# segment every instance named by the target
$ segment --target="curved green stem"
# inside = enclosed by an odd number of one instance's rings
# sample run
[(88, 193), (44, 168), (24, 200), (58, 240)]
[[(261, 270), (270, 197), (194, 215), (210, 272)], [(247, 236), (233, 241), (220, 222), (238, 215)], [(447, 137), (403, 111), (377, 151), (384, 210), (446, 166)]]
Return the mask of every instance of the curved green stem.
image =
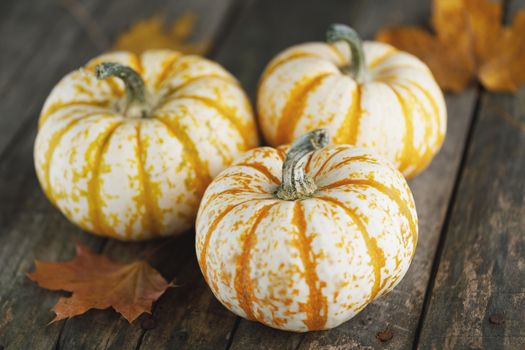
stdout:
[(95, 68), (95, 74), (98, 79), (105, 79), (111, 76), (119, 77), (124, 82), (126, 95), (126, 100), (127, 104), (125, 110), (128, 111), (138, 111), (141, 117), (146, 117), (148, 109), (147, 104), (145, 83), (139, 74), (130, 67), (118, 63), (110, 62), (105, 62), (98, 64)]
[(366, 75), (366, 64), (362, 41), (356, 31), (350, 27), (343, 24), (332, 24), (329, 28), (326, 34), (327, 42), (331, 43), (343, 40), (347, 42), (351, 51), (351, 62), (348, 66), (341, 67), (341, 71), (352, 76), (356, 81), (361, 82), (363, 81)]
[(292, 144), (286, 155), (283, 165), (282, 172), (282, 183), (275, 194), (279, 199), (291, 201), (299, 199), (303, 199), (311, 197), (317, 189), (317, 187), (312, 178), (305, 173), (303, 166), (299, 166), (299, 163), (304, 157), (318, 149), (322, 148), (328, 144), (328, 134), (326, 129), (319, 129), (310, 132), (300, 137), (295, 141)]

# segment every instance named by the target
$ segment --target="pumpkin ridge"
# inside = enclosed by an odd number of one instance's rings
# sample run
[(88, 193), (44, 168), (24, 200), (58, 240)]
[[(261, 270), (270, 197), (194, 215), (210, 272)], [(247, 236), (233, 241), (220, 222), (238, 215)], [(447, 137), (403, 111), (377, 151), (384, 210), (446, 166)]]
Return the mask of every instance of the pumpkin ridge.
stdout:
[(329, 196), (318, 196), (316, 198), (340, 207), (352, 220), (356, 225), (361, 233), (369, 254), (371, 264), (374, 271), (374, 283), (371, 290), (369, 301), (373, 301), (382, 288), (381, 269), (385, 266), (386, 262), (383, 249), (380, 248), (376, 238), (370, 237), (362, 220), (355, 210), (348, 207), (338, 200)]
[[(203, 244), (200, 256), (198, 260), (204, 277), (207, 282), (208, 280), (207, 269), (207, 262), (206, 258), (208, 254), (207, 254), (212, 233), (216, 228), (223, 218), (230, 212), (237, 207), (241, 205), (251, 201), (262, 200), (267, 200), (263, 198), (254, 198), (238, 203), (229, 205), (219, 214), (215, 218), (208, 228), (208, 229), (205, 235)], [(273, 198), (267, 198), (270, 199), (275, 199)]]
[(193, 95), (180, 95), (176, 98), (185, 98), (193, 100), (198, 102), (208, 107), (215, 109), (218, 113), (222, 117), (230, 122), (233, 127), (237, 130), (243, 141), (244, 145), (244, 149), (247, 149), (251, 143), (250, 140), (252, 137), (253, 133), (250, 128), (237, 118), (234, 114), (227, 111), (225, 107), (220, 105), (217, 101), (205, 97)]
[(137, 150), (137, 167), (139, 180), (141, 184), (141, 193), (144, 203), (145, 212), (142, 218), (142, 223), (144, 228), (157, 236), (160, 232), (159, 223), (159, 210), (156, 202), (152, 197), (152, 192), (150, 186), (150, 182), (149, 175), (144, 167), (146, 155), (141, 140), (141, 130), (142, 124), (140, 121), (136, 126)]
[(47, 120), (51, 115), (64, 108), (75, 106), (90, 106), (94, 107), (107, 108), (111, 102), (107, 101), (91, 101), (87, 100), (85, 101), (80, 101), (60, 102), (54, 103), (46, 109), (46, 111), (39, 116), (38, 126), (40, 129)]
[(252, 304), (255, 298), (253, 284), (249, 275), (251, 270), (249, 265), (250, 259), (250, 252), (256, 242), (256, 237), (255, 232), (261, 222), (267, 215), (270, 210), (271, 209), (280, 202), (274, 202), (263, 207), (254, 214), (255, 220), (253, 224), (244, 235), (245, 236), (242, 240), (242, 249), (241, 253), (236, 260), (236, 271), (234, 281), (234, 287), (240, 307), (243, 309), (246, 314), (248, 319), (255, 320), (257, 319), (252, 308)]
[(200, 157), (196, 145), (188, 134), (176, 120), (167, 121), (162, 115), (155, 115), (154, 118), (163, 124), (171, 135), (179, 141), (183, 147), (182, 157), (186, 162), (190, 164), (195, 176), (192, 182), (199, 196), (201, 198), (207, 185), (211, 182), (211, 177), (208, 169)]
[(109, 127), (99, 140), (94, 141), (91, 147), (95, 147), (95, 156), (91, 165), (92, 167), (92, 174), (90, 179), (87, 184), (87, 196), (89, 216), (90, 216), (95, 232), (100, 234), (105, 233), (110, 233), (111, 231), (104, 232), (110, 227), (104, 223), (104, 219), (101, 214), (101, 209), (100, 202), (101, 204), (100, 191), (100, 167), (103, 156), (111, 137), (119, 126), (122, 125), (122, 122), (117, 122)]
[(330, 156), (326, 158), (319, 168), (318, 168), (316, 172), (313, 176), (314, 179), (317, 178), (326, 167), (327, 165), (335, 156), (344, 151), (348, 148), (340, 145)]
[(173, 52), (173, 54), (170, 58), (165, 61), (166, 62), (163, 67), (159, 74), (157, 75), (156, 80), (154, 84), (155, 89), (159, 89), (164, 81), (168, 78), (177, 60), (178, 61), (184, 55), (178, 52)]
[(346, 143), (352, 145), (356, 144), (360, 126), (360, 122), (362, 115), (362, 108), (361, 104), (362, 98), (362, 89), (361, 85), (357, 84), (353, 94), (352, 100), (344, 119), (341, 125), (337, 131), (334, 137), (334, 141), (337, 143)]
[(420, 67), (415, 65), (411, 65), (404, 63), (398, 63), (400, 64), (396, 64), (378, 69), (375, 69), (373, 73), (374, 78), (375, 78), (380, 81), (383, 79), (388, 79), (389, 76), (391, 76), (390, 72), (394, 70), (401, 69), (408, 69), (415, 70), (427, 74), (430, 72), (422, 67)]
[(121, 97), (123, 96), (125, 92), (121, 88), (116, 81), (116, 78), (112, 77), (108, 77), (108, 78), (103, 80), (108, 86), (109, 88), (116, 97)]
[(341, 168), (349, 163), (356, 162), (362, 162), (370, 164), (379, 164), (376, 159), (365, 154), (366, 155), (359, 155), (350, 157), (343, 160), (339, 163), (336, 164), (327, 170), (325, 174), (337, 169)]
[[(442, 126), (441, 116), (439, 112), (439, 107), (436, 102), (432, 97), (429, 91), (422, 86), (418, 83), (412, 80), (407, 79), (407, 83), (408, 82), (413, 85), (424, 94), (427, 99), (430, 103), (432, 107), (435, 121), (437, 125), (437, 139), (434, 145), (438, 148), (441, 147), (444, 140), (444, 134), (441, 132)], [(429, 163), (432, 158), (432, 153), (434, 152), (430, 152), (426, 157), (422, 163), (422, 166), (417, 167), (416, 172), (420, 171)]]
[(316, 267), (315, 255), (312, 250), (311, 245), (312, 238), (306, 237), (306, 230), (307, 224), (304, 214), (304, 210), (301, 201), (295, 201), (294, 206), (294, 211), (292, 219), (292, 225), (296, 228), (297, 238), (294, 242), (299, 251), (304, 270), (304, 278), (309, 290), (308, 300), (305, 304), (307, 318), (303, 321), (309, 330), (316, 330), (323, 329), (326, 323), (328, 307), (327, 298), (322, 293), (321, 282), (316, 271)]
[(307, 159), (305, 163), (304, 169), (305, 173), (309, 173), (310, 171), (311, 164), (313, 157), (313, 153), (312, 153), (307, 156)]
[(324, 58), (319, 55), (317, 55), (312, 53), (301, 51), (293, 53), (289, 55), (278, 60), (273, 63), (272, 62), (268, 68), (264, 71), (260, 79), (261, 83), (262, 82), (279, 67), (286, 63), (287, 63), (296, 59), (310, 57), (322, 59)]
[(413, 219), (412, 215), (408, 207), (402, 200), (400, 196), (398, 191), (390, 188), (374, 180), (368, 179), (343, 179), (324, 186), (319, 189), (322, 191), (348, 185), (365, 186), (371, 187), (384, 194), (397, 204), (401, 214), (407, 219), (409, 226), (410, 232), (412, 239), (414, 249), (417, 243), (417, 229), (416, 224)]
[(398, 101), (401, 106), (403, 115), (405, 122), (405, 129), (406, 131), (403, 144), (403, 148), (400, 159), (399, 170), (403, 173), (406, 168), (410, 165), (409, 163), (411, 159), (415, 159), (419, 158), (419, 156), (415, 149), (414, 144), (414, 133), (412, 120), (411, 115), (412, 115), (411, 110), (407, 105), (406, 102), (396, 89), (390, 83), (386, 82), (384, 84), (391, 89), (391, 90), (395, 95)]
[(280, 148), (278, 148), (274, 149), (278, 152), (276, 152), (279, 158), (284, 162), (284, 161), (286, 157), (286, 151), (285, 153), (284, 149)]
[[(401, 83), (393, 82), (397, 85), (404, 89), (406, 93), (410, 95), (415, 104), (417, 104), (424, 113), (426, 117), (425, 120), (425, 139), (429, 139), (430, 135), (432, 132), (432, 123), (438, 118), (439, 120), (439, 114), (437, 114), (435, 109), (432, 106), (433, 112), (429, 112), (420, 101), (410, 90), (410, 88)], [(426, 149), (414, 165), (415, 167), (412, 173), (416, 173), (423, 169), (429, 163), (432, 158), (434, 151), (433, 153), (432, 145), (425, 143)], [(428, 95), (421, 89), (419, 89), (418, 84), (409, 80), (406, 81), (412, 84), (422, 92), (428, 99)], [(433, 100), (429, 100), (430, 104), (433, 105)]]
[[(214, 200), (222, 195), (229, 194), (235, 194), (246, 193), (258, 195), (269, 195), (269, 194), (261, 192), (254, 192), (253, 190), (249, 189), (234, 188), (230, 188), (230, 189), (225, 190), (211, 194), (207, 199), (208, 200), (204, 203), (203, 201), (203, 203), (200, 210), (203, 211), (207, 208), (209, 204), (213, 202)], [(272, 197), (264, 198), (254, 198), (254, 200), (257, 199), (265, 200), (266, 199), (274, 199), (273, 195)]]
[(375, 58), (367, 65), (369, 70), (375, 69), (375, 68), (388, 59), (398, 52), (398, 50), (393, 47), (389, 47), (384, 53)]
[(281, 180), (271, 173), (272, 172), (261, 163), (259, 162), (252, 162), (250, 163), (239, 163), (234, 165), (237, 166), (243, 166), (252, 168), (266, 176), (270, 181), (276, 184), (280, 184)]
[(143, 68), (141, 57), (134, 53), (131, 53), (130, 56), (131, 66), (134, 66), (137, 73), (141, 76), (143, 75), (144, 71), (144, 66)]
[(336, 66), (339, 66), (344, 64), (347, 63), (347, 59), (346, 58), (334, 44), (335, 43), (326, 43), (326, 44), (334, 54), (338, 57), (340, 61)]
[[(65, 126), (61, 129), (56, 132), (50, 137), (49, 142), (49, 146), (47, 151), (44, 157), (43, 171), (44, 179), (44, 191), (52, 204), (56, 205), (56, 201), (54, 197), (52, 188), (50, 184), (50, 174), (51, 160), (55, 151), (59, 144), (65, 134), (69, 131), (82, 120), (83, 120), (89, 116), (98, 114), (101, 112), (91, 112), (83, 116), (79, 116), (75, 119), (71, 121)], [(71, 117), (70, 113), (67, 118)]]
[(231, 84), (238, 86), (237, 82), (231, 78), (215, 73), (207, 73), (205, 74), (199, 75), (192, 77), (188, 79), (184, 82), (168, 90), (165, 94), (165, 99), (169, 100), (178, 98), (178, 96), (171, 96), (191, 85), (193, 83), (203, 79), (211, 78), (218, 79), (226, 83)]
[(286, 143), (292, 139), (294, 130), (306, 106), (308, 95), (318, 87), (326, 77), (333, 75), (331, 72), (324, 72), (312, 78), (306, 83), (300, 85), (293, 88), (288, 97), (288, 101), (283, 109), (278, 123), (277, 134), (275, 140), (277, 145)]

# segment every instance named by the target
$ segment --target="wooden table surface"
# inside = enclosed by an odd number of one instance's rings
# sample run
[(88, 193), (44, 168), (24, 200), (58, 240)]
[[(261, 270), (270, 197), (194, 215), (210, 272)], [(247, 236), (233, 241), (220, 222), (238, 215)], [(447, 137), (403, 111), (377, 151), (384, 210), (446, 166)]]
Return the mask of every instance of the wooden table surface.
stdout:
[[(323, 39), (325, 29), (332, 22), (349, 23), (366, 38), (371, 38), (380, 26), (406, 23), (427, 25), (431, 1), (412, 0), (381, 1), (377, 0), (271, 0), (138, 0), (116, 1), (92, 0), (1, 0), (0, 8), (0, 349), (362, 349), (525, 349), (525, 87), (514, 94), (494, 94), (475, 86), (461, 93), (446, 96), (449, 127), (444, 147), (427, 170), (410, 182), (416, 201), (420, 222), (420, 236), (414, 261), (404, 280), (387, 296), (373, 303), (351, 320), (331, 331), (297, 334), (274, 330), (239, 318), (220, 305), (204, 282), (195, 257), (193, 234), (149, 243), (123, 243), (88, 235), (70, 223), (45, 199), (35, 176), (32, 155), (39, 111), (51, 88), (65, 74), (111, 46), (116, 37), (135, 21), (160, 13), (172, 19), (190, 10), (199, 20), (192, 38), (211, 43), (208, 56), (219, 62), (237, 76), (253, 99), (258, 77), (267, 62), (280, 50), (295, 43)], [(75, 239), (97, 251), (122, 261), (145, 258), (168, 279), (175, 278), (180, 287), (168, 290), (154, 306), (152, 316), (144, 315), (131, 325), (112, 310), (92, 310), (81, 316), (47, 325), (54, 316), (50, 310), (60, 294), (40, 289), (24, 275), (33, 268), (34, 259), (61, 261), (73, 257)], [(525, 7), (525, 1), (509, 0), (504, 3), (507, 20), (520, 8)]]

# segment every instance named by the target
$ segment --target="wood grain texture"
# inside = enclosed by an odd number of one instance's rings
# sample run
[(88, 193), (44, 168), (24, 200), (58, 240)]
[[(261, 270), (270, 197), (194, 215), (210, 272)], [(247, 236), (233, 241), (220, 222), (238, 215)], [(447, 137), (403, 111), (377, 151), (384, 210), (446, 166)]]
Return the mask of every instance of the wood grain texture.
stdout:
[[(447, 96), (448, 119), (449, 127), (444, 146), (429, 168), (410, 182), (415, 197), (420, 223), (420, 238), (413, 263), (404, 280), (387, 296), (373, 303), (353, 319), (332, 331), (310, 333), (305, 335), (278, 331), (250, 321), (241, 320), (232, 340), (231, 349), (311, 349), (336, 347), (359, 348), (376, 348), (402, 349), (411, 347), (415, 339), (426, 290), (430, 278), (433, 259), (453, 189), (476, 99), (476, 92), (473, 88), (459, 95)], [(429, 15), (430, 3), (411, 0), (392, 2), (370, 1), (329, 1), (320, 6), (316, 1), (289, 1), (285, 3), (275, 1), (258, 1), (242, 18), (234, 35), (228, 39), (218, 55), (218, 60), (238, 76), (250, 95), (254, 96), (259, 74), (270, 59), (281, 50), (293, 44), (313, 40), (322, 40), (327, 26), (333, 22), (349, 23), (367, 38), (372, 38), (379, 26), (406, 23), (425, 23)], [(377, 333), (389, 329), (395, 335), (388, 342), (382, 343), (377, 339)]]
[[(17, 142), (30, 123), (37, 118), (41, 107), (47, 95), (55, 83), (65, 74), (87, 60), (95, 48), (82, 29), (59, 1), (32, 1), (19, 2), (12, 8), (13, 14), (0, 26), (0, 41), (2, 45), (0, 60), (2, 67), (0, 78), (0, 91), (2, 95), (2, 102), (0, 106), (0, 115), (6, 116), (0, 119), (0, 161), (8, 147), (12, 147), (13, 142)], [(94, 11), (96, 7), (100, 6), (101, 0), (83, 0), (80, 4), (87, 11)]]
[[(521, 89), (515, 96), (488, 93), (483, 96), (478, 121), (475, 127), (456, 201), (449, 224), (429, 305), (423, 325), (419, 348), (424, 349), (436, 348), (443, 349), (521, 349), (525, 347), (525, 184), (525, 89)], [(505, 324), (496, 324), (490, 317), (497, 314), (503, 315)]]
[[(420, 217), (420, 237), (415, 258), (407, 276), (393, 292), (369, 306), (358, 316), (334, 330), (304, 335), (274, 330), (253, 322), (238, 319), (218, 303), (203, 280), (195, 258), (192, 232), (182, 237), (144, 243), (123, 243), (101, 239), (84, 233), (66, 220), (43, 196), (33, 171), (32, 150), (38, 112), (51, 87), (64, 74), (94, 56), (134, 21), (160, 12), (171, 18), (191, 8), (200, 16), (195, 39), (221, 37), (213, 50), (214, 56), (240, 79), (253, 98), (259, 76), (267, 62), (279, 51), (293, 44), (309, 40), (322, 40), (326, 26), (334, 21), (352, 24), (366, 38), (371, 38), (379, 26), (402, 23), (423, 24), (427, 22), (430, 3), (413, 0), (390, 2), (375, 0), (331, 0), (326, 2), (261, 0), (257, 1), (211, 0), (103, 2), (99, 0), (82, 0), (82, 4), (105, 36), (102, 44), (93, 42), (88, 28), (82, 27), (66, 8), (55, 2), (37, 2), (5, 1), (0, 4), (0, 62), (14, 65), (0, 71), (0, 91), (5, 92), (0, 110), (0, 146), (0, 348), (11, 349), (296, 349), (411, 349), (415, 339), (443, 223), (448, 223), (438, 260), (437, 278), (431, 291), (419, 343), (419, 348), (447, 348), (520, 349), (525, 347), (525, 267), (524, 208), (525, 92), (523, 88), (516, 96), (487, 94), (482, 101), (451, 216), (446, 220), (477, 96), (475, 89), (447, 98), (449, 128), (444, 147), (429, 169), (410, 182)], [(75, 239), (118, 260), (124, 261), (144, 257), (168, 279), (174, 278), (179, 286), (170, 290), (155, 304), (152, 317), (145, 315), (130, 325), (111, 310), (89, 311), (87, 315), (46, 326), (53, 316), (50, 310), (59, 294), (40, 289), (24, 277), (35, 260), (65, 260), (73, 256)], [(22, 37), (35, 46), (19, 47), (12, 41), (4, 52), (4, 39), (25, 21), (35, 21), (20, 29)], [(393, 337), (384, 343), (377, 339), (378, 331), (391, 330)], [(522, 1), (511, 1), (510, 13), (521, 7)], [(240, 21), (232, 28), (224, 24), (234, 19), (240, 13)]]
[[(100, 253), (105, 247), (104, 252), (118, 260), (124, 261), (138, 258), (145, 251), (160, 244), (156, 241), (146, 245), (112, 242), (86, 234), (71, 224), (47, 201), (39, 188), (33, 168), (32, 148), (36, 132), (36, 119), (43, 102), (55, 82), (69, 71), (83, 64), (100, 51), (100, 46), (92, 42), (86, 28), (81, 27), (70, 13), (62, 8), (64, 18), (57, 18), (52, 12), (51, 16), (57, 22), (53, 25), (22, 12), (14, 21), (19, 27), (26, 21), (35, 21), (34, 26), (49, 28), (41, 50), (33, 54), (20, 78), (12, 83), (8, 97), (0, 106), (2, 113), (11, 117), (1, 119), (9, 124), (2, 124), (0, 139), (9, 147), (0, 160), (0, 191), (2, 198), (0, 209), (0, 343), (5, 349), (106, 348), (137, 348), (143, 335), (140, 320), (131, 325), (111, 311), (91, 311), (83, 318), (46, 325), (54, 315), (49, 311), (58, 298), (57, 293), (42, 290), (24, 276), (31, 269), (35, 258), (56, 261), (69, 259), (74, 253), (74, 241), (78, 239)], [(134, 21), (159, 12), (171, 18), (190, 10), (198, 16), (199, 21), (193, 40), (212, 40), (231, 7), (232, 1), (178, 1), (168, 6), (162, 1), (133, 1), (108, 3), (98, 0), (89, 0), (80, 4), (94, 19), (108, 37), (108, 43)], [(191, 234), (166, 251), (159, 263), (153, 265), (169, 267), (159, 270), (170, 279), (185, 263), (194, 261)], [(44, 19), (49, 17), (44, 11), (55, 9), (43, 6), (40, 10)], [(198, 267), (194, 267), (192, 274), (198, 276)]]
[[(525, 222), (525, 102), (525, 87), (512, 95), (483, 92), (479, 109), (452, 210), (447, 228), (442, 239), (442, 248), (437, 260), (438, 266), (423, 321), (418, 349), (525, 349)], [(525, 8), (525, 0), (507, 2), (504, 21), (509, 24), (516, 12)]]
[[(36, 120), (39, 110), (53, 83), (64, 73), (62, 65), (83, 62), (87, 40), (73, 18), (62, 8), (55, 3), (46, 5), (38, 3), (32, 10), (20, 8), (9, 20), (14, 22), (12, 30), (9, 25), (2, 26), (0, 36), (13, 35), (27, 22), (32, 31), (21, 28), (22, 35), (35, 36), (41, 41), (36, 42), (33, 51), (17, 51), (16, 46), (7, 46), (9, 52), (2, 56), (23, 62), (23, 67), (18, 69), (17, 79), (13, 79), (3, 97), (0, 109), (2, 115), (0, 153), (0, 191), (2, 198), (0, 205), (0, 320), (0, 344), (6, 348), (20, 349), (27, 348), (54, 348), (62, 324), (46, 325), (52, 317), (50, 310), (57, 297), (38, 288), (24, 277), (36, 257), (46, 260), (61, 260), (73, 254), (72, 239), (82, 239), (83, 233), (65, 220), (47, 201), (38, 187), (32, 159), (33, 142), (36, 135)], [(86, 243), (94, 249), (100, 249), (101, 240), (93, 239)], [(42, 28), (47, 28), (49, 37), (41, 37)], [(89, 8), (96, 5), (95, 1), (83, 3)], [(33, 2), (27, 2), (29, 9)], [(34, 123), (26, 124), (31, 119)]]

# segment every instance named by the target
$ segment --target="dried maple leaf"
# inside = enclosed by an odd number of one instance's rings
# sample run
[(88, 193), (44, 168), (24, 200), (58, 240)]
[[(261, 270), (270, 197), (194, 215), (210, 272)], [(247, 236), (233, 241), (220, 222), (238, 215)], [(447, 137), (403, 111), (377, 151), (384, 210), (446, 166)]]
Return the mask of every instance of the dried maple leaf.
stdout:
[(152, 304), (173, 284), (168, 282), (154, 269), (146, 261), (138, 261), (127, 264), (114, 262), (105, 256), (95, 254), (82, 244), (77, 244), (76, 249), (77, 254), (73, 260), (60, 263), (35, 261), (36, 271), (27, 274), (30, 279), (38, 283), (40, 287), (52, 290), (61, 290), (68, 291), (73, 293), (71, 297), (61, 297), (53, 309), (57, 316), (51, 322), (83, 314), (90, 309), (103, 309), (112, 307), (126, 318), (130, 323), (144, 312), (150, 312)]
[(195, 26), (196, 17), (191, 13), (186, 13), (175, 20), (170, 26), (166, 26), (165, 21), (163, 16), (154, 16), (134, 23), (128, 31), (118, 36), (114, 45), (114, 49), (131, 51), (139, 54), (148, 49), (171, 49), (189, 54), (202, 54), (208, 49), (208, 42), (189, 43), (188, 38), (192, 33)]
[(502, 23), (502, 4), (482, 0), (434, 0), (431, 20), (435, 36), (418, 27), (403, 27), (380, 30), (376, 37), (380, 41), (387, 42), (405, 51), (411, 52), (426, 62), (434, 74), (439, 84), (443, 89), (457, 92), (463, 90), (473, 79), (477, 79), (490, 91), (516, 91), (525, 81), (525, 11), (518, 12), (514, 18), (512, 25), (505, 27)]

